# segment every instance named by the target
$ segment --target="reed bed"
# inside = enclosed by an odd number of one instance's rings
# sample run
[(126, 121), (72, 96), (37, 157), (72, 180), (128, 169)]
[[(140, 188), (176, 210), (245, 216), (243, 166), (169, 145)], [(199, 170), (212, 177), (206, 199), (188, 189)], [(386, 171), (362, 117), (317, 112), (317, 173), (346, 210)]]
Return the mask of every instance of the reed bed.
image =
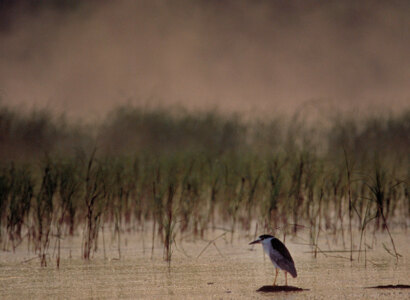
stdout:
[[(246, 121), (238, 115), (225, 116), (214, 111), (191, 113), (180, 110), (146, 109), (123, 107), (113, 112), (100, 124), (73, 125), (61, 118), (55, 119), (47, 111), (21, 114), (4, 107), (0, 111), (0, 240), (3, 250), (15, 250), (25, 238), (30, 251), (37, 254), (43, 267), (50, 261), (50, 245), (57, 249), (56, 266), (60, 263), (60, 240), (66, 236), (81, 235), (83, 239), (82, 257), (89, 261), (102, 245), (105, 250), (104, 230), (108, 230), (118, 245), (118, 255), (121, 259), (121, 237), (124, 232), (134, 232), (136, 237), (152, 229), (152, 250), (158, 240), (164, 247), (164, 259), (170, 262), (175, 241), (186, 237), (203, 238), (207, 232), (224, 227), (232, 240), (238, 232), (253, 235), (255, 223), (260, 231), (296, 235), (301, 230), (308, 230), (312, 248), (317, 256), (319, 235), (330, 235), (352, 254), (363, 247), (363, 236), (368, 232), (386, 231), (390, 234), (391, 228), (407, 229), (410, 212), (409, 189), (410, 111), (394, 116), (371, 116), (361, 119), (344, 116), (329, 118), (326, 126), (306, 122), (301, 118)], [(355, 248), (352, 233), (354, 227), (360, 232), (359, 246)], [(400, 256), (391, 237), (390, 251), (397, 260)]]

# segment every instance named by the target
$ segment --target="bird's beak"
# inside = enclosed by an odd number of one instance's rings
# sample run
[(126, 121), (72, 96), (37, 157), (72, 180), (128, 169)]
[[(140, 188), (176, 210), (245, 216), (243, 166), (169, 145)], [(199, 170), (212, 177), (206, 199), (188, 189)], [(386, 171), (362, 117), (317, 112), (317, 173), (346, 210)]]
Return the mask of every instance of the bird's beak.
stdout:
[(249, 245), (260, 243), (261, 241), (262, 240), (258, 239), (254, 241), (249, 243)]

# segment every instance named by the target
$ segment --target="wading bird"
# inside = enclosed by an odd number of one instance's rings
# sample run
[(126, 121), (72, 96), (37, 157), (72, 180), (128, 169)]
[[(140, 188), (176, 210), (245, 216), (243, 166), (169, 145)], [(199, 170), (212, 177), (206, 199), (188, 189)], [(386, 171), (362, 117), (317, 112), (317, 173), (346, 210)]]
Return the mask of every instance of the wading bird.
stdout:
[(288, 271), (295, 279), (297, 277), (297, 273), (294, 262), (288, 250), (284, 244), (278, 239), (271, 235), (261, 235), (258, 239), (250, 243), (249, 245), (260, 243), (263, 245), (264, 250), (269, 256), (272, 262), (276, 269), (276, 273), (273, 285), (276, 286), (276, 281), (278, 274), (279, 268), (285, 272), (285, 281), (287, 286), (287, 275)]

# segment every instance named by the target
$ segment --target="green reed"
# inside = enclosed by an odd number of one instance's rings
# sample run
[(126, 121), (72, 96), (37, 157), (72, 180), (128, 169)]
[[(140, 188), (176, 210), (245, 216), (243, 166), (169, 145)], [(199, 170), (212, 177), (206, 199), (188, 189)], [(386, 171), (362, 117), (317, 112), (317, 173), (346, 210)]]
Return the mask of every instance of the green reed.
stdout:
[[(373, 226), (373, 233), (397, 226), (406, 227), (410, 207), (408, 199), (409, 151), (410, 114), (385, 117), (372, 117), (362, 120), (338, 117), (325, 128), (305, 123), (296, 117), (288, 121), (279, 119), (265, 122), (242, 121), (239, 116), (224, 116), (215, 112), (188, 113), (183, 111), (147, 110), (129, 108), (116, 110), (101, 124), (90, 127), (64, 126), (47, 114), (24, 116), (5, 111), (0, 118), (6, 118), (11, 125), (0, 132), (6, 144), (0, 150), (0, 237), (4, 248), (11, 246), (15, 249), (25, 237), (32, 242), (44, 266), (51, 240), (55, 240), (58, 267), (60, 263), (60, 240), (65, 236), (83, 233), (82, 257), (87, 260), (92, 258), (102, 237), (105, 252), (104, 230), (108, 229), (121, 257), (122, 234), (126, 231), (144, 236), (147, 230), (152, 230), (151, 255), (159, 241), (164, 247), (164, 259), (170, 261), (176, 237), (204, 238), (207, 231), (222, 228), (231, 233), (231, 242), (235, 232), (245, 230), (249, 235), (255, 225), (266, 231), (297, 235), (303, 230), (308, 230), (311, 244), (317, 256), (320, 236), (332, 237), (353, 254), (353, 244), (361, 245), (369, 226)], [(23, 139), (26, 124), (37, 124), (34, 129), (42, 137), (37, 145)], [(357, 242), (352, 232), (357, 227), (360, 233)], [(46, 160), (38, 149), (47, 149)]]
[(3, 182), (2, 186), (3, 190), (3, 208), (6, 212), (1, 214), (5, 215), (6, 223), (5, 221), (8, 238), (7, 243), (10, 241), (14, 252), (17, 246), (22, 242), (22, 230), (24, 224), (29, 217), (30, 212), (32, 209), (32, 200), (34, 193), (34, 181), (30, 172), (24, 167), (15, 167), (13, 164), (9, 169), (4, 171), (3, 176)]

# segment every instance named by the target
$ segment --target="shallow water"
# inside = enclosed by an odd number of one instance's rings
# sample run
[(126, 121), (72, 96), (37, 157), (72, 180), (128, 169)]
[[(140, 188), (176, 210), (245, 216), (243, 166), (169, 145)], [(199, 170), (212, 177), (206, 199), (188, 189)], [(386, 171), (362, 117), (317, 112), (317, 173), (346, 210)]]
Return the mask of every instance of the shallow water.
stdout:
[[(101, 249), (91, 262), (87, 263), (80, 259), (80, 238), (66, 239), (62, 251), (62, 259), (60, 269), (56, 269), (52, 248), (50, 252), (51, 260), (48, 267), (41, 268), (38, 259), (28, 260), (35, 256), (22, 246), (14, 254), (9, 252), (0, 252), (0, 298), (5, 299), (48, 298), (92, 298), (105, 299), (120, 298), (183, 299), (189, 298), (210, 299), (265, 299), (272, 298), (273, 294), (266, 294), (255, 292), (258, 288), (264, 285), (272, 284), (274, 277), (274, 269), (270, 261), (264, 254), (260, 245), (248, 246), (249, 238), (234, 239), (233, 244), (221, 238), (216, 241), (216, 247), (211, 245), (198, 257), (207, 244), (205, 240), (186, 241), (174, 247), (171, 266), (162, 260), (162, 248), (158, 244), (151, 259), (151, 245), (146, 241), (146, 249), (142, 248), (141, 240), (132, 235), (122, 238), (121, 259), (118, 259), (118, 252), (114, 245), (107, 247), (105, 260)], [(306, 291), (289, 293), (282, 292), (274, 295), (278, 299), (367, 299), (378, 297), (380, 299), (410, 299), (410, 290), (388, 290), (366, 289), (365, 287), (390, 284), (410, 284), (409, 236), (401, 232), (394, 236), (398, 250), (402, 257), (397, 265), (394, 258), (385, 251), (382, 245), (388, 241), (385, 236), (380, 236), (374, 249), (366, 253), (367, 263), (363, 259), (359, 262), (339, 257), (326, 257), (319, 254), (317, 259), (313, 258), (309, 246), (302, 245), (303, 238), (287, 238), (286, 243), (295, 261), (298, 272), (298, 278), (288, 277), (288, 284), (310, 290)], [(284, 285), (284, 274), (280, 272), (277, 284)], [(348, 253), (331, 253), (338, 256), (349, 257)], [(332, 249), (340, 249), (342, 246), (333, 245)]]

